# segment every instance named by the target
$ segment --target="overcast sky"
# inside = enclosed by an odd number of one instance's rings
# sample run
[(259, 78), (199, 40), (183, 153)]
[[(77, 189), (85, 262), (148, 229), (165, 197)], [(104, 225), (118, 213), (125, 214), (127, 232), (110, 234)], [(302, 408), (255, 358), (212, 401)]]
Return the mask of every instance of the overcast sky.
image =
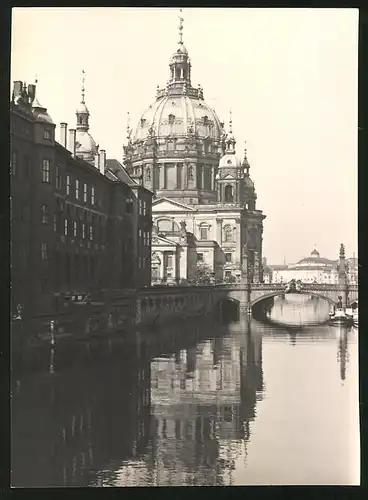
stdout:
[[(202, 85), (206, 102), (215, 109), (219, 118), (227, 124), (230, 108), (233, 116), (233, 128), (237, 138), (237, 153), (242, 157), (246, 139), (249, 160), (258, 195), (258, 207), (268, 216), (264, 223), (264, 254), (270, 263), (294, 262), (310, 254), (315, 244), (322, 256), (337, 258), (340, 243), (344, 242), (349, 256), (357, 252), (357, 95), (358, 9), (183, 9), (184, 25), (183, 38), (192, 61), (192, 85)], [(11, 80), (22, 80), (31, 84), (38, 75), (39, 100), (48, 110), (56, 124), (66, 120), (70, 128), (76, 124), (75, 110), (80, 100), (81, 70), (86, 71), (86, 101), (90, 111), (91, 133), (110, 158), (121, 158), (126, 136), (127, 111), (134, 128), (145, 108), (155, 100), (156, 84), (164, 86), (169, 76), (168, 62), (177, 45), (179, 9), (107, 8), (13, 8), (12, 60)]]

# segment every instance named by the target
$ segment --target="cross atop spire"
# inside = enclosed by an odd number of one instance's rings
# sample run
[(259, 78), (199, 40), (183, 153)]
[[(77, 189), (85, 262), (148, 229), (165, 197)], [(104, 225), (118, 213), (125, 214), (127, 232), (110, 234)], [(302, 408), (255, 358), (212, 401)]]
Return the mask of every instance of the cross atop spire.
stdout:
[(80, 102), (84, 103), (85, 101), (85, 72), (82, 68), (82, 85), (81, 89), (82, 101)]
[[(179, 18), (179, 44), (183, 44), (183, 32), (182, 34), (183, 28), (183, 22), (184, 20), (182, 16), (180, 15)], [(182, 9), (180, 9), (180, 13), (181, 15), (182, 13)]]
[(232, 131), (232, 112), (230, 109), (229, 114), (229, 132), (230, 134), (234, 133)]

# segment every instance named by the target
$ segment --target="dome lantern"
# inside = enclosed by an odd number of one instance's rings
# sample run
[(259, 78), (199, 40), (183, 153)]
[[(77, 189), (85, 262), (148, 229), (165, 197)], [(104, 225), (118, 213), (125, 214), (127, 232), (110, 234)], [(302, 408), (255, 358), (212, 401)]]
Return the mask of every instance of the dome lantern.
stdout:
[(76, 129), (76, 152), (77, 156), (89, 162), (95, 162), (95, 156), (98, 152), (98, 148), (95, 141), (89, 132), (89, 118), (90, 114), (85, 102), (85, 71), (82, 69), (81, 101), (78, 108), (76, 111), (77, 122)]
[[(191, 87), (191, 62), (189, 57), (188, 52), (183, 42), (183, 25), (184, 19), (180, 14), (179, 21), (179, 36), (178, 47), (176, 51), (172, 56), (170, 60), (169, 66), (170, 72), (170, 76), (167, 87), (170, 88), (170, 87), (176, 90), (184, 91), (184, 85), (186, 92), (186, 87)], [(180, 8), (180, 12), (182, 15), (182, 11)]]
[(83, 131), (88, 132), (89, 128), (89, 111), (86, 105), (85, 100), (85, 72), (86, 71), (82, 70), (82, 78), (81, 97), (81, 101), (79, 107), (76, 111), (77, 121), (77, 125), (76, 129), (79, 130)]

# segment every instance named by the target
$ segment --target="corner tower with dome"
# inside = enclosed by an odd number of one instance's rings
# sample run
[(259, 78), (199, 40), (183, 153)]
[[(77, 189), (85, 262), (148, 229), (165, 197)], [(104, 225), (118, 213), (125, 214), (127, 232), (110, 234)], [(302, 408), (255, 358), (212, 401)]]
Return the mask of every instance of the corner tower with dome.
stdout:
[(216, 113), (205, 101), (202, 86), (192, 86), (192, 64), (183, 41), (183, 18), (180, 16), (178, 45), (169, 62), (169, 78), (164, 88), (157, 87), (155, 100), (142, 114), (134, 131), (128, 126), (127, 143), (124, 147), (123, 164), (135, 181), (154, 192), (153, 212), (152, 267), (153, 281), (177, 281), (195, 279), (202, 264), (219, 280), (240, 281), (248, 279), (258, 282), (262, 280), (262, 228), (264, 216), (261, 211), (256, 209), (256, 193), (249, 172), (250, 167), (245, 152), (244, 159), (240, 160), (236, 153), (236, 140), (232, 130), (232, 120), (231, 115), (228, 134)]

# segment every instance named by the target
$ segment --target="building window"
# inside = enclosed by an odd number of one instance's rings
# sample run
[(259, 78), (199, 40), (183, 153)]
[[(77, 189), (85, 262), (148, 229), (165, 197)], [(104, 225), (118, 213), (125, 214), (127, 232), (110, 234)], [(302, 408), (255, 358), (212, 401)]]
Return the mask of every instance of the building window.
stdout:
[(93, 229), (92, 225), (90, 225), (89, 230), (89, 238), (92, 242), (93, 238)]
[(47, 260), (48, 258), (48, 247), (47, 243), (42, 243), (41, 246), (41, 256), (42, 260)]
[(232, 253), (225, 253), (225, 261), (228, 262), (232, 262)]
[(80, 187), (79, 180), (76, 180), (76, 199), (79, 199), (79, 195)]
[(95, 187), (92, 187), (91, 190), (91, 204), (94, 205), (95, 205)]
[(56, 189), (60, 189), (62, 188), (61, 175), (61, 169), (60, 165), (56, 165)]
[(52, 136), (51, 138), (51, 134), (50, 130), (46, 129), (44, 129), (44, 139), (49, 140), (51, 140)]
[(64, 222), (64, 234), (67, 235), (68, 233), (68, 219), (65, 219)]
[(42, 182), (45, 183), (50, 183), (50, 160), (46, 159), (44, 159), (42, 163)]
[(130, 198), (127, 198), (126, 203), (126, 212), (130, 214), (133, 213), (133, 202), (132, 198), (128, 197)]
[(207, 226), (204, 226), (200, 227), (200, 239), (203, 240), (207, 240), (208, 238), (208, 228)]
[(230, 271), (225, 271), (225, 278), (230, 278), (232, 276), (232, 272)]
[(226, 185), (225, 188), (225, 202), (229, 203), (233, 203), (234, 199), (233, 192), (233, 187), (230, 185)]
[(21, 221), (24, 222), (28, 222), (30, 218), (30, 208), (28, 204), (25, 204), (21, 209)]
[(70, 195), (71, 189), (71, 176), (68, 174), (66, 178), (66, 194), (69, 195)]
[(85, 239), (85, 227), (86, 227), (85, 223), (82, 223), (82, 239)]
[(27, 180), (29, 180), (31, 176), (31, 158), (29, 155), (25, 155), (24, 158), (24, 178)]
[(143, 215), (147, 215), (147, 205), (145, 201), (141, 202), (143, 203)]
[(41, 209), (42, 213), (42, 224), (48, 224), (49, 222), (49, 213), (48, 206), (46, 205), (42, 205)]
[(75, 238), (77, 235), (77, 223), (75, 220), (73, 223), (73, 234)]
[(53, 229), (55, 233), (57, 230), (57, 223), (58, 217), (57, 219), (57, 214), (54, 214), (53, 219)]
[(87, 202), (87, 185), (88, 184), (84, 183), (83, 192), (83, 201), (86, 202)]
[(18, 159), (18, 154), (17, 150), (13, 150), (12, 152), (11, 163), (11, 173), (14, 177), (15, 176), (17, 175)]
[(203, 262), (204, 258), (203, 253), (197, 253), (197, 261), (199, 262)]
[(228, 225), (224, 227), (224, 230), (225, 242), (230, 243), (228, 242), (233, 242), (233, 233), (232, 229), (230, 225)]

